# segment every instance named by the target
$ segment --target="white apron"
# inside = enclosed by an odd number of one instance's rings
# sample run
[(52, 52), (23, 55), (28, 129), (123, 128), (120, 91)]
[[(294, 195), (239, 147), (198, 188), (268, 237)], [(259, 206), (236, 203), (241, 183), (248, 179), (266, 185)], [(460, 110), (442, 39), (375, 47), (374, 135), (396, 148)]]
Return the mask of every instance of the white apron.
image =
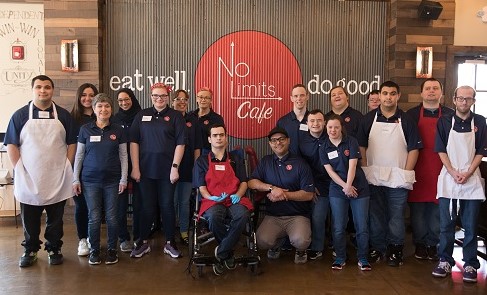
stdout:
[[(443, 198), (469, 200), (485, 200), (485, 195), (484, 191), (485, 185), (485, 181), (482, 177), (478, 167), (465, 184), (457, 184), (452, 177), (443, 166), (438, 178), (437, 187), (437, 198)], [(460, 133), (453, 130), (455, 120), (453, 116), (452, 121), (452, 127), (450, 131), (446, 148), (453, 169), (459, 172), (467, 172), (475, 156), (475, 143), (474, 120), (472, 117), (471, 128), (471, 132)]]
[(14, 192), (15, 196), (18, 201), (26, 204), (40, 206), (54, 204), (72, 197), (72, 189), (73, 171), (70, 163), (67, 157), (66, 132), (64, 127), (58, 118), (55, 104), (53, 102), (53, 109), (54, 119), (33, 119), (33, 103), (29, 104), (29, 119), (24, 126), (20, 134), (20, 158), (15, 167), (14, 184)]
[(404, 188), (412, 190), (415, 179), (415, 171), (404, 170), (406, 164), (408, 155), (407, 146), (401, 123), (401, 119), (396, 123), (377, 122), (377, 112), (369, 134), (368, 147), (366, 151), (367, 163), (367, 167), (362, 167), (363, 170), (369, 183), (378, 186), (384, 186), (392, 188)]

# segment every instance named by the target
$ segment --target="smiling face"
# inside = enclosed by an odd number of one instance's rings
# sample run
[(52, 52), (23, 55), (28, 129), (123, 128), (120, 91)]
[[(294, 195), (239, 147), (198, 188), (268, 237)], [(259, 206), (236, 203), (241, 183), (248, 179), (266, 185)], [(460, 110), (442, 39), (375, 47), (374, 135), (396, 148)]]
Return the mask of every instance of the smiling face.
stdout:
[(127, 111), (132, 107), (132, 101), (128, 93), (124, 92), (120, 92), (118, 95), (117, 99), (119, 106), (122, 110)]
[(200, 109), (207, 109), (211, 107), (212, 96), (210, 92), (205, 90), (203, 90), (198, 92), (196, 97), (197, 103)]
[(48, 80), (43, 80), (45, 81), (38, 79), (34, 81), (33, 89), (34, 103), (43, 105), (47, 105), (51, 103), (54, 91), (54, 89), (50, 81)]
[(279, 157), (281, 157), (287, 154), (289, 150), (290, 139), (284, 134), (280, 133), (275, 133), (277, 134), (272, 135), (269, 141), (269, 144), (273, 152)]
[(187, 112), (188, 104), (188, 98), (185, 93), (181, 91), (181, 93), (180, 91), (175, 99), (174, 97), (173, 103), (173, 107), (174, 109), (183, 113), (185, 113)]
[(325, 120), (323, 114), (319, 112), (315, 114), (310, 114), (309, 113), (307, 122), (308, 128), (310, 132), (313, 136), (318, 137), (323, 132), (325, 124)]
[(156, 110), (160, 111), (165, 108), (168, 104), (169, 98), (168, 92), (166, 88), (154, 88), (151, 93), (151, 98), (153, 105)]
[(293, 102), (294, 108), (294, 109), (299, 110), (301, 110), (306, 109), (308, 100), (309, 100), (309, 96), (307, 93), (306, 89), (302, 87), (297, 87), (292, 90), (291, 97), (291, 101)]
[(456, 112), (459, 117), (463, 117), (463, 118), (469, 115), (471, 108), (475, 102), (475, 97), (474, 99), (475, 94), (473, 89), (469, 87), (461, 87), (457, 89), (453, 102), (456, 108)]
[(342, 138), (342, 127), (340, 121), (335, 119), (331, 119), (333, 120), (328, 120), (326, 125), (327, 133), (330, 139), (339, 140)]
[(95, 106), (93, 108), (95, 114), (97, 118), (97, 120), (104, 121), (109, 120), (112, 114), (112, 108), (109, 102), (97, 102)]
[(330, 92), (330, 101), (333, 109), (345, 109), (349, 104), (349, 99), (346, 93), (342, 87), (337, 87)]
[(370, 94), (368, 100), (368, 105), (369, 111), (375, 109), (380, 106), (380, 101), (379, 94)]
[(81, 105), (86, 109), (91, 109), (92, 107), (92, 103), (93, 99), (95, 96), (95, 91), (90, 87), (88, 87), (84, 89), (81, 95), (80, 100)]

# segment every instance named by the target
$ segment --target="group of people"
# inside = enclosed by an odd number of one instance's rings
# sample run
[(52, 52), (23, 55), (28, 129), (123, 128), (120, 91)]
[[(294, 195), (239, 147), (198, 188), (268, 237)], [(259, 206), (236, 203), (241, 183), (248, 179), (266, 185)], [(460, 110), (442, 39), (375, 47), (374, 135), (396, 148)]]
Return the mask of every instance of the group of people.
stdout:
[[(66, 200), (75, 195), (75, 217), (79, 241), (78, 256), (89, 256), (89, 264), (101, 264), (100, 229), (103, 214), (106, 219), (108, 239), (105, 264), (118, 263), (117, 244), (132, 257), (138, 258), (152, 251), (148, 241), (153, 223), (162, 217), (165, 237), (163, 252), (174, 258), (182, 257), (175, 241), (177, 227), (183, 242), (188, 242), (191, 190), (196, 187), (201, 199), (200, 214), (206, 218), (218, 244), (214, 252), (216, 260), (213, 270), (217, 275), (235, 267), (234, 249), (254, 206), (246, 194), (249, 189), (265, 193), (266, 214), (256, 232), (258, 248), (267, 250), (267, 259), (278, 259), (283, 247), (295, 247), (294, 262), (299, 264), (322, 257), (324, 251), (326, 222), (330, 215), (335, 258), (331, 268), (341, 270), (348, 260), (346, 248), (347, 230), (356, 237), (358, 267), (365, 271), (372, 270), (371, 263), (386, 259), (389, 266), (402, 266), (405, 235), (404, 212), (409, 201), (416, 259), (438, 261), (432, 276), (446, 278), (455, 262), (452, 256), (457, 214), (465, 230), (463, 281), (476, 282), (476, 271), (480, 266), (476, 253), (476, 225), (481, 201), (485, 200), (484, 185), (478, 167), (483, 156), (487, 156), (487, 139), (485, 118), (471, 112), (475, 99), (475, 90), (467, 85), (456, 88), (453, 98), (454, 110), (441, 105), (442, 84), (434, 78), (426, 79), (421, 86), (422, 103), (406, 113), (399, 108), (400, 88), (395, 82), (386, 81), (368, 95), (369, 112), (364, 115), (350, 106), (349, 96), (343, 87), (337, 86), (329, 91), (331, 111), (308, 110), (309, 93), (304, 85), (296, 84), (291, 91), (292, 111), (278, 120), (276, 126), (267, 135), (272, 154), (263, 157), (251, 175), (247, 178), (242, 158), (228, 151), (228, 135), (223, 118), (211, 109), (212, 93), (209, 88), (201, 88), (196, 95), (198, 110), (188, 112), (189, 93), (181, 89), (171, 94), (171, 88), (159, 82), (151, 86), (152, 107), (142, 109), (131, 89), (124, 88), (117, 92), (119, 111), (115, 115), (112, 99), (91, 84), (84, 84), (78, 89), (77, 100), (71, 114), (53, 102), (54, 82), (42, 74), (32, 80), (33, 100), (12, 115), (5, 138), (8, 154), (15, 168), (15, 196), (20, 201), (25, 239), (23, 243), (25, 251), (18, 264), (22, 267), (33, 265), (40, 247), (40, 216), (45, 209), (47, 216), (45, 238), (50, 264), (62, 264), (63, 211)], [(133, 195), (133, 244), (127, 228), (128, 193)]]

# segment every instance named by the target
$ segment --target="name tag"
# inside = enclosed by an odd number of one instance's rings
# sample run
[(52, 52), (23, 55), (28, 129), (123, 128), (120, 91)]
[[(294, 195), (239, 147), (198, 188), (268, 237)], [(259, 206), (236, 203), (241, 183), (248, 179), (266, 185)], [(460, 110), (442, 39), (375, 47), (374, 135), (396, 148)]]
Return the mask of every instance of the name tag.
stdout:
[(49, 119), (50, 117), (50, 115), (48, 111), (39, 111), (38, 114), (39, 118), (44, 119)]
[(300, 124), (300, 128), (299, 129), (303, 131), (308, 131), (308, 126), (305, 124)]
[(338, 157), (338, 153), (337, 151), (333, 151), (328, 153), (328, 157), (329, 159), (333, 159)]
[(100, 142), (101, 140), (101, 136), (90, 136), (90, 142)]
[(142, 121), (151, 121), (152, 117), (153, 116), (143, 116), (142, 119)]
[(215, 169), (218, 171), (225, 171), (225, 166), (223, 165), (215, 165)]

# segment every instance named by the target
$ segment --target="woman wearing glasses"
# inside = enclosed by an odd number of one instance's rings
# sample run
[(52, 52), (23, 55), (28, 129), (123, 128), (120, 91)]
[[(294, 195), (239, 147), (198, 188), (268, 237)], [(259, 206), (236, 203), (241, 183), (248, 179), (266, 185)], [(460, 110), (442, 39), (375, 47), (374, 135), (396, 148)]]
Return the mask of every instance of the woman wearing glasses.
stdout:
[(177, 248), (175, 242), (175, 223), (174, 194), (175, 184), (179, 179), (179, 167), (185, 150), (185, 123), (181, 113), (169, 107), (169, 87), (161, 83), (156, 83), (151, 88), (151, 98), (153, 106), (139, 112), (135, 117), (130, 130), (130, 149), (132, 164), (131, 177), (139, 183), (140, 191), (143, 196), (141, 203), (140, 235), (134, 249), (131, 253), (131, 257), (138, 258), (151, 251), (150, 246), (147, 242), (155, 215), (157, 206), (159, 205), (165, 231), (166, 243), (164, 247), (164, 253), (169, 255), (173, 258), (181, 257), (181, 253)]
[[(132, 209), (133, 231), (134, 241), (138, 238), (139, 234), (140, 206), (140, 196), (138, 184), (129, 177), (127, 189), (119, 197), (118, 217), (119, 233), (120, 248), (122, 252), (131, 252), (133, 247), (133, 243), (130, 243), (131, 238), (127, 228), (127, 211), (129, 200), (129, 193), (132, 193)], [(113, 116), (113, 122), (120, 124), (127, 138), (129, 137), (129, 131), (135, 117), (141, 109), (140, 105), (132, 90), (128, 88), (122, 88), (117, 93), (117, 99), (119, 106), (119, 111)], [(129, 153), (128, 171), (131, 171), (131, 167), (130, 154)], [(129, 150), (129, 143), (127, 143), (127, 150)]]
[(202, 145), (198, 120), (195, 116), (187, 114), (189, 95), (185, 90), (180, 89), (175, 92), (173, 102), (172, 104), (174, 109), (181, 112), (185, 120), (186, 126), (186, 143), (184, 153), (179, 170), (180, 173), (179, 180), (176, 185), (174, 201), (179, 223), (179, 228), (182, 242), (186, 245), (188, 245), (189, 239), (188, 234), (190, 215), (190, 201), (192, 186), (192, 173), (195, 160), (199, 157)]

